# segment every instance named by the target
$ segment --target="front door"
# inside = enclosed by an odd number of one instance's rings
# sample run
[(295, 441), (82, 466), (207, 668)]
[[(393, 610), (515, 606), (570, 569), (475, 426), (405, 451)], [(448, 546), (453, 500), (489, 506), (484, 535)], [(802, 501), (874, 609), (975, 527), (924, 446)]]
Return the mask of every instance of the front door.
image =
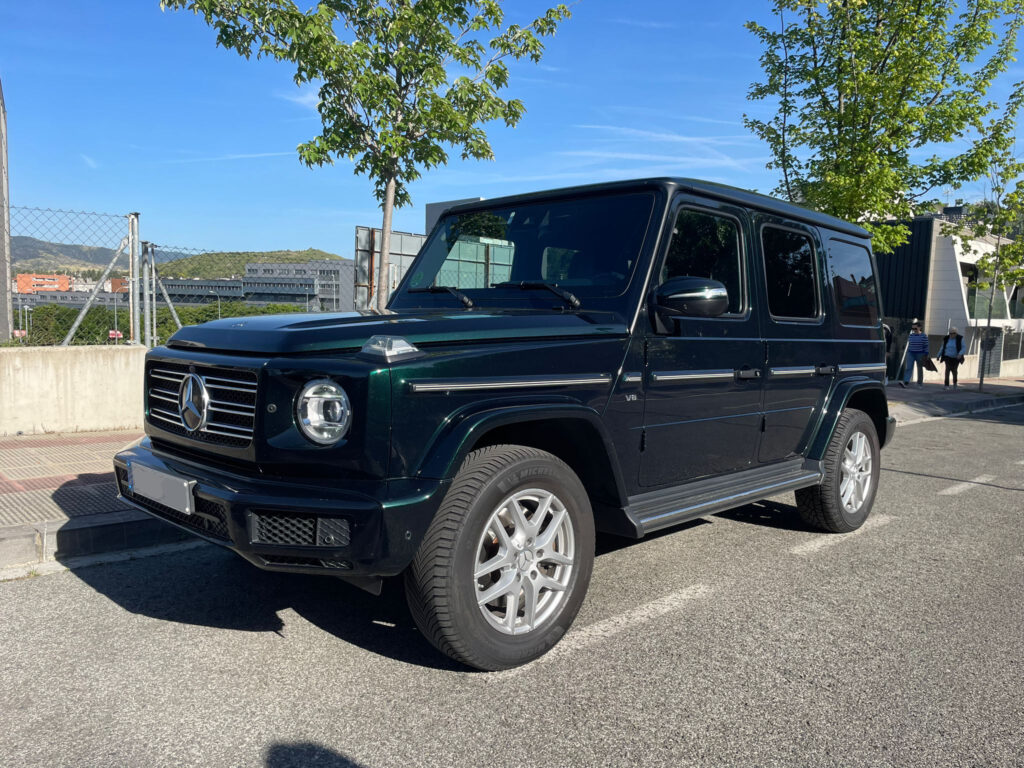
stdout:
[(680, 483), (749, 467), (754, 462), (761, 420), (761, 392), (765, 355), (758, 327), (758, 314), (751, 309), (745, 211), (730, 206), (684, 196), (676, 204), (673, 233), (655, 275), (654, 288), (669, 279), (686, 275), (712, 278), (725, 285), (730, 295), (727, 312), (718, 318), (671, 317), (653, 324), (647, 340), (644, 434), (639, 483), (648, 487)]

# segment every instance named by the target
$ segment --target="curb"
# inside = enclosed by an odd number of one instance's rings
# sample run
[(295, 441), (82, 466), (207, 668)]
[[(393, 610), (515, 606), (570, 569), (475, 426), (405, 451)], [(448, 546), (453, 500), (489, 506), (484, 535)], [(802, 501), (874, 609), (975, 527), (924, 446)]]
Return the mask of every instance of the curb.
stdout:
[(195, 537), (188, 533), (142, 512), (126, 510), (62, 520), (48, 521), (9, 527), (0, 530), (0, 569), (18, 566), (30, 566), (49, 562), (174, 543)]
[(1024, 394), (1019, 395), (1008, 395), (1000, 397), (990, 397), (965, 404), (956, 410), (946, 410), (939, 407), (932, 406), (933, 410), (926, 408), (916, 409), (906, 402), (890, 402), (890, 411), (894, 410), (894, 404), (912, 412), (913, 417), (902, 421), (897, 418), (897, 426), (906, 426), (938, 418), (952, 417), (1024, 404)]

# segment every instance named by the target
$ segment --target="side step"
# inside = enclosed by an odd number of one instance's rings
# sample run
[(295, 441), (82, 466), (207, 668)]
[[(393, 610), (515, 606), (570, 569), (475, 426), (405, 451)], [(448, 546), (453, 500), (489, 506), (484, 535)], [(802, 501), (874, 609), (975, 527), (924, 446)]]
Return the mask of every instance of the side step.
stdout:
[(823, 478), (823, 471), (819, 461), (796, 459), (766, 467), (755, 468), (630, 497), (625, 513), (635, 526), (639, 537), (702, 516), (722, 511), (783, 492), (819, 484)]

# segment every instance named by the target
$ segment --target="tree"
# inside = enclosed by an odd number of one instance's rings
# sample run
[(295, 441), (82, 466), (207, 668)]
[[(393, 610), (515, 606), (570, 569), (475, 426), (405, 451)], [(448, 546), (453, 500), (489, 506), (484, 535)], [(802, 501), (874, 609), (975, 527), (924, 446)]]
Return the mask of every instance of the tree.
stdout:
[[(1012, 145), (1007, 142), (998, 148), (988, 170), (988, 194), (985, 200), (971, 207), (968, 217), (944, 227), (944, 234), (958, 238), (965, 253), (980, 253), (976, 265), (978, 272), (974, 284), (979, 289), (989, 291), (985, 332), (981, 345), (979, 372), (979, 391), (983, 389), (985, 372), (994, 342), (991, 337), (993, 307), (997, 292), (1003, 293), (1008, 288), (1024, 284), (1024, 238), (1011, 239), (1011, 235), (1024, 219), (1024, 163), (1015, 154)], [(973, 244), (980, 241), (987, 242), (993, 249), (982, 252)]]
[[(496, 119), (514, 127), (524, 115), (524, 105), (517, 99), (502, 99), (497, 93), (509, 83), (506, 59), (540, 61), (544, 48), (541, 38), (555, 34), (558, 24), (571, 15), (566, 5), (556, 5), (526, 26), (506, 25), (499, 0), (326, 0), (305, 12), (293, 0), (162, 0), (163, 7), (192, 9), (217, 30), (217, 43), (244, 56), (267, 56), (294, 64), (296, 84), (318, 83), (322, 133), (297, 147), (300, 158), (310, 167), (332, 163), (336, 157), (353, 160), (356, 174), (370, 174), (384, 214), (377, 305), (382, 312), (387, 302), (392, 209), (410, 203), (408, 185), (425, 170), (448, 162), (447, 147), (456, 148), (464, 159), (493, 159), (493, 152), (483, 125)], [(497, 34), (485, 43), (483, 36), (493, 31)]]
[[(910, 231), (905, 225), (885, 226), (886, 220), (907, 221), (929, 190), (960, 185), (981, 178), (1012, 127), (1020, 102), (1021, 83), (1001, 109), (986, 96), (995, 81), (1014, 59), (1018, 32), (1024, 17), (1024, 2), (1013, 0), (774, 0), (772, 10), (778, 21), (777, 32), (753, 21), (746, 25), (765, 46), (761, 64), (767, 79), (750, 87), (749, 100), (777, 99), (777, 112), (767, 121), (745, 116), (745, 125), (768, 144), (772, 158), (767, 167), (782, 174), (776, 193), (789, 200), (862, 224), (872, 232), (876, 251), (890, 251), (907, 240)], [(958, 152), (948, 149), (955, 140), (966, 140), (967, 146)], [(922, 157), (945, 146), (947, 155)]]

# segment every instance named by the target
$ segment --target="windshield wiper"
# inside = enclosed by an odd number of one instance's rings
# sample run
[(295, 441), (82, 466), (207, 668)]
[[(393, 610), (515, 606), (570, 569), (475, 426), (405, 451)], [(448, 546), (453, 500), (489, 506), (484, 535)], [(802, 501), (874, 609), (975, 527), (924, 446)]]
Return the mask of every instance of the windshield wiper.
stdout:
[(580, 301), (575, 295), (568, 291), (557, 286), (557, 284), (544, 281), (509, 281), (497, 283), (493, 283), (491, 287), (506, 288), (518, 288), (522, 290), (547, 289), (558, 296), (568, 303), (571, 308), (578, 309), (581, 305)]
[(472, 308), (475, 304), (466, 294), (453, 286), (443, 286), (433, 285), (428, 287), (408, 289), (407, 293), (449, 293), (457, 298), (468, 308)]

